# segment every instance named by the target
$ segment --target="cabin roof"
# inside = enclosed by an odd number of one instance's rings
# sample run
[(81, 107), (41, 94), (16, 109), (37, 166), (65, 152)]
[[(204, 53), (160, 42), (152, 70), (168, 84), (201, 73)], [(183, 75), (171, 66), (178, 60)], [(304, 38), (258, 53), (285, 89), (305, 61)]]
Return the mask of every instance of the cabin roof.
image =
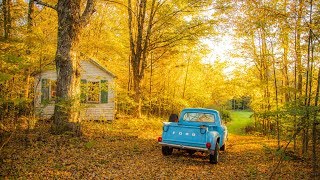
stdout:
[[(109, 75), (113, 78), (117, 78), (113, 73), (106, 69), (106, 67), (102, 65), (97, 61), (93, 59), (89, 58), (85, 60), (80, 60), (83, 61), (88, 61), (93, 64), (100, 69)], [(49, 71), (54, 69), (56, 68), (50, 69), (52, 68), (45, 70), (39, 73), (36, 73), (36, 77), (37, 76), (43, 73), (44, 72)]]
[(93, 64), (97, 66), (97, 67), (111, 76), (111, 77), (116, 78), (116, 77), (113, 73), (109, 71), (102, 65), (97, 61), (90, 58), (87, 60), (89, 61)]

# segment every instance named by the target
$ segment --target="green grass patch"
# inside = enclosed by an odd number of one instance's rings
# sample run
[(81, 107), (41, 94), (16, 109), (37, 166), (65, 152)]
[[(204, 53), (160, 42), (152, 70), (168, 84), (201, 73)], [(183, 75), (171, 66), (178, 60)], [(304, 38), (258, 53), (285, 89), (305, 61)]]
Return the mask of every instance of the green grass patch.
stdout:
[(249, 117), (254, 113), (247, 111), (231, 111), (231, 116), (232, 120), (231, 122), (227, 124), (228, 130), (228, 132), (232, 134), (243, 135), (245, 134), (245, 127), (249, 125), (253, 125), (254, 121)]

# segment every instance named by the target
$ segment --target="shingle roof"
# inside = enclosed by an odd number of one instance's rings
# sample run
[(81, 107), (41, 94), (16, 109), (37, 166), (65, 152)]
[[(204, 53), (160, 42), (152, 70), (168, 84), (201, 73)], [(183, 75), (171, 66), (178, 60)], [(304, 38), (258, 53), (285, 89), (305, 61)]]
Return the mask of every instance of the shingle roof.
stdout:
[[(105, 72), (109, 75), (114, 78), (117, 78), (117, 76), (113, 74), (113, 73), (106, 69), (107, 68), (102, 65), (97, 61), (93, 59), (89, 58), (86, 60), (80, 60), (83, 61), (89, 61), (100, 69)], [(35, 76), (39, 76), (38, 75), (43, 73), (44, 72), (48, 70), (52, 70), (56, 68), (53, 66), (52, 68), (45, 70), (41, 72), (36, 73)]]
[(90, 58), (87, 60), (91, 62), (91, 63), (95, 65), (102, 70), (114, 78), (116, 78), (116, 77), (112, 72), (108, 71), (105, 67), (95, 60)]

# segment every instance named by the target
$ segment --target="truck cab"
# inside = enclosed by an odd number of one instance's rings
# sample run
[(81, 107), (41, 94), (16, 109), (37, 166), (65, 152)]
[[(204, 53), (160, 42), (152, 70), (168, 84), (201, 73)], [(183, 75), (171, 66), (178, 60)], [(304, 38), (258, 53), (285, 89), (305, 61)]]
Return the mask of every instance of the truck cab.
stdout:
[(159, 143), (162, 147), (162, 154), (166, 156), (171, 155), (174, 149), (186, 150), (188, 153), (192, 154), (197, 151), (206, 152), (210, 153), (209, 157), (210, 163), (214, 164), (218, 163), (219, 157), (219, 150), (226, 150), (227, 128), (222, 123), (218, 110), (199, 108), (189, 108), (185, 109), (181, 112), (177, 122), (164, 122), (162, 136), (158, 138)]

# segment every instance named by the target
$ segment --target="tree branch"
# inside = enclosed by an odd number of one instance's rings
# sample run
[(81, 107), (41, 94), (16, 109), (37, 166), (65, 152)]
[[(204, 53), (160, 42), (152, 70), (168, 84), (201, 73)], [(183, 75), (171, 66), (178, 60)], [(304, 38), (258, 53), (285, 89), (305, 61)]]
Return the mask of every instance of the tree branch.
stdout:
[(81, 26), (83, 26), (87, 25), (90, 17), (95, 11), (95, 7), (94, 9), (95, 3), (97, 1), (93, 0), (87, 0), (86, 8), (85, 9), (81, 16), (80, 20)]
[(151, 7), (149, 20), (146, 34), (144, 43), (143, 48), (142, 65), (142, 77), (143, 75), (145, 67), (146, 69), (147, 64), (146, 60), (147, 54), (148, 53), (147, 49), (151, 34), (152, 27), (152, 23), (155, 13), (154, 15), (155, 8), (155, 4), (156, 0), (152, 0), (152, 5)]
[[(178, 41), (184, 39), (185, 37), (189, 37), (195, 34), (192, 33), (188, 31), (193, 30), (200, 26), (204, 25), (204, 23), (198, 23), (189, 27), (187, 27), (178, 32), (174, 32), (174, 36), (170, 37), (165, 39), (166, 38), (159, 38), (161, 39), (160, 41), (156, 41), (151, 44), (153, 45), (166, 43), (165, 44), (170, 44), (176, 41)], [(156, 48), (162, 47), (164, 46), (160, 46)], [(168, 45), (164, 45), (166, 46)]]
[(33, 1), (40, 5), (53, 9), (57, 11), (57, 5), (52, 5), (47, 3), (40, 0), (35, 0)]
[(137, 17), (137, 16), (133, 10), (132, 11), (131, 7), (129, 7), (126, 5), (120, 2), (115, 1), (111, 0), (105, 0), (108, 4), (108, 2), (111, 3), (115, 4), (120, 5), (131, 11), (134, 16)]
[(130, 42), (130, 46), (132, 57), (132, 58), (134, 57), (136, 53), (134, 41), (133, 36), (132, 21), (132, 17), (133, 11), (131, 9), (131, 0), (128, 0), (128, 7), (127, 5), (128, 9), (127, 7), (128, 13), (128, 22), (129, 32)]

